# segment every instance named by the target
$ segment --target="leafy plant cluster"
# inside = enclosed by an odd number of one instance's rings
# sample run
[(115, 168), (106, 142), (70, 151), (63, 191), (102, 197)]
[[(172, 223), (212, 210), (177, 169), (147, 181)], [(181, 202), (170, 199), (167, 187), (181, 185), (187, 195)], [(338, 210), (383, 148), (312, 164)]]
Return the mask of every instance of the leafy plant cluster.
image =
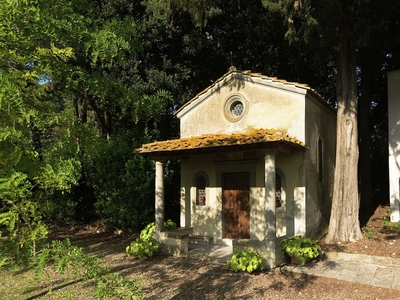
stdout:
[(31, 264), (38, 276), (42, 273), (45, 267), (52, 265), (54, 271), (63, 275), (73, 276), (76, 279), (82, 275), (84, 281), (92, 279), (95, 282), (94, 293), (96, 299), (138, 299), (143, 297), (144, 293), (140, 288), (137, 280), (131, 280), (116, 273), (110, 273), (109, 267), (102, 265), (100, 259), (96, 256), (85, 253), (82, 249), (71, 245), (69, 239), (63, 241), (57, 240), (53, 241), (36, 256), (34, 258)]
[(300, 236), (295, 236), (290, 238), (284, 239), (282, 243), (283, 255), (287, 254), (290, 257), (294, 257), (299, 260), (300, 265), (304, 265), (308, 259), (312, 259), (316, 258), (320, 255), (321, 249), (317, 242), (309, 238), (304, 237)]
[(400, 230), (400, 222), (392, 222), (390, 221), (390, 217), (386, 217), (388, 216), (382, 218), (384, 219), (382, 220), (383, 224), (389, 227), (390, 229), (395, 230)]
[(156, 226), (154, 222), (147, 225), (140, 233), (140, 237), (127, 246), (126, 250), (127, 256), (135, 256), (140, 259), (144, 256), (152, 257), (154, 253), (160, 250), (161, 244), (155, 240), (152, 236), (152, 234)]
[(260, 270), (260, 271), (264, 269), (264, 258), (257, 253), (253, 251), (249, 250), (244, 250), (238, 253), (233, 253), (232, 257), (227, 261), (228, 267), (235, 271), (235, 272), (240, 271), (245, 271), (249, 273), (256, 272), (254, 271)]
[(363, 228), (363, 232), (364, 236), (368, 239), (373, 239), (375, 235), (375, 233), (374, 232), (367, 229)]
[(168, 230), (173, 230), (177, 228), (177, 224), (173, 221), (170, 219), (164, 222), (164, 228)]
[[(134, 256), (140, 259), (145, 256), (151, 257), (157, 252), (161, 249), (161, 244), (152, 237), (153, 232), (156, 227), (155, 222), (150, 222), (141, 232), (139, 238), (138, 238), (126, 247), (126, 252), (128, 256)], [(177, 226), (176, 223), (171, 220), (164, 221), (164, 226), (167, 230), (171, 230), (176, 229)]]

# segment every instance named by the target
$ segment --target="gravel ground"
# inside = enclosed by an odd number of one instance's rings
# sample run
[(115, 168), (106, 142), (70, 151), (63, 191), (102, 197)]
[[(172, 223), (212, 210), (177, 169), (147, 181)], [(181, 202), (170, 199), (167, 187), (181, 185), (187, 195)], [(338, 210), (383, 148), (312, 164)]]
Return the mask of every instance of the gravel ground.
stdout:
[[(251, 275), (246, 273), (235, 273), (228, 268), (225, 262), (219, 262), (206, 260), (160, 256), (139, 260), (125, 256), (124, 249), (136, 236), (123, 236), (103, 232), (101, 225), (97, 223), (80, 228), (72, 228), (54, 231), (53, 236), (59, 238), (70, 237), (72, 241), (83, 244), (90, 252), (98, 254), (111, 266), (113, 271), (117, 271), (126, 276), (142, 278), (142, 287), (146, 294), (146, 299), (280, 299), (400, 299), (400, 294), (398, 290), (387, 289), (334, 279), (295, 273), (284, 273), (280, 268)], [(399, 245), (400, 241), (400, 230), (393, 229), (381, 220), (388, 215), (389, 208), (385, 206), (379, 206), (363, 230), (369, 237), (355, 243), (327, 244), (320, 242), (324, 251), (332, 251), (367, 254), (381, 256), (400, 257)]]
[(112, 262), (107, 259), (114, 267), (124, 275), (142, 278), (142, 287), (146, 293), (146, 299), (273, 299), (400, 299), (400, 294), (398, 290), (386, 289), (329, 278), (317, 277), (305, 274), (283, 272), (279, 268), (255, 274), (239, 273), (232, 272), (225, 263), (206, 260), (160, 256), (149, 259), (137, 260), (123, 256), (113, 258)]

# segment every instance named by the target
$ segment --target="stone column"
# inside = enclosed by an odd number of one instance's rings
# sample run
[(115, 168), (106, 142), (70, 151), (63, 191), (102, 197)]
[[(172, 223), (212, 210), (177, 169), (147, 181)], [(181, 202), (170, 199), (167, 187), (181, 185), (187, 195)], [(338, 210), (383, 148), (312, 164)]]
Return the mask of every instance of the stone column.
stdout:
[(294, 205), (295, 209), (294, 214), (294, 234), (297, 236), (305, 236), (306, 232), (306, 188), (304, 187), (295, 187), (294, 190)]
[(275, 157), (277, 150), (273, 149), (269, 149), (265, 151), (264, 162), (265, 160), (265, 213), (266, 231), (265, 236), (266, 240), (276, 240), (276, 180), (275, 161)]
[(400, 221), (400, 145), (398, 141), (400, 140), (400, 125), (399, 121), (400, 111), (400, 70), (396, 70), (388, 73), (388, 115), (389, 139), (389, 193), (391, 222), (396, 222)]
[(164, 227), (164, 172), (163, 165), (164, 161), (160, 160), (156, 160), (155, 193), (155, 220), (156, 228), (159, 232), (160, 231), (165, 228)]

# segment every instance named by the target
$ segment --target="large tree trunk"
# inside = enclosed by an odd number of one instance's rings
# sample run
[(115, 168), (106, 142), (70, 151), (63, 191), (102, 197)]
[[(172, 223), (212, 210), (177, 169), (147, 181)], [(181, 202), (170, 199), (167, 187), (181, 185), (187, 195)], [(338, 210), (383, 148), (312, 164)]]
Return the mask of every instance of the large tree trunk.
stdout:
[(339, 43), (337, 69), (337, 100), (338, 104), (337, 121), (337, 134), (336, 157), (335, 176), (331, 215), (328, 234), (326, 240), (330, 242), (335, 241), (353, 241), (362, 238), (359, 222), (359, 215), (358, 168), (358, 152), (357, 95), (356, 56), (356, 43), (354, 37), (350, 34), (353, 32), (343, 16), (339, 26)]

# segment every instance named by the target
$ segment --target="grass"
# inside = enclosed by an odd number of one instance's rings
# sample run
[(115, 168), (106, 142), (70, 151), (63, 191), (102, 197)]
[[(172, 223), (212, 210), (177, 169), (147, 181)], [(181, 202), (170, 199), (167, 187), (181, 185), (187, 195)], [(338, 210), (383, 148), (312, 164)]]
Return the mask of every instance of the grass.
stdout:
[(371, 231), (365, 231), (364, 234), (365, 237), (369, 239), (373, 239), (375, 235), (375, 233)]
[(383, 216), (382, 222), (383, 224), (393, 230), (400, 230), (400, 222), (392, 222), (390, 221), (390, 217), (386, 216), (384, 218)]
[[(0, 268), (0, 299), (3, 300), (11, 300), (48, 299), (95, 299), (94, 294), (94, 280), (86, 280), (85, 282), (81, 276), (74, 276), (71, 272), (64, 275), (55, 272), (51, 266), (46, 268), (38, 277), (33, 269), (12, 269)], [(81, 247), (88, 253), (92, 253), (101, 257), (107, 257), (102, 261), (106, 264), (112, 266), (114, 262), (118, 262), (126, 257), (125, 249), (127, 241), (104, 241), (81, 239), (72, 244), (76, 246)], [(131, 278), (138, 278), (135, 274)]]
[(13, 299), (17, 300), (22, 299), (28, 300), (29, 299), (93, 299), (93, 282), (88, 281), (84, 282), (81, 280), (75, 280), (71, 278), (65, 277), (55, 273), (51, 270), (47, 269), (47, 274), (43, 275), (38, 278), (35, 274), (33, 270), (24, 270), (20, 269), (10, 270), (1, 269), (0, 272), (1, 279), (0, 290), (0, 299)]

